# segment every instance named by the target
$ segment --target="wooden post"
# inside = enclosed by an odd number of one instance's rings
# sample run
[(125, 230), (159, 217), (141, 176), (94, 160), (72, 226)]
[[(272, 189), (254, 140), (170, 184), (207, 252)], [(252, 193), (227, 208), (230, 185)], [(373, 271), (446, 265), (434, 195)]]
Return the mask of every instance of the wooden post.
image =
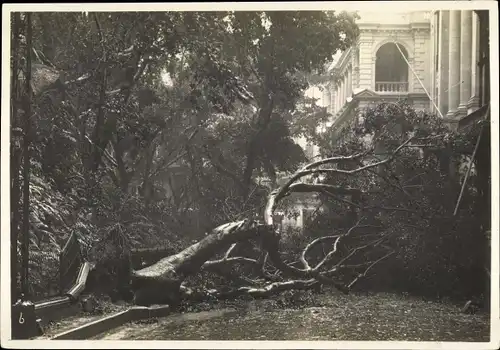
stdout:
[(22, 272), (21, 276), (22, 292), (26, 298), (29, 294), (29, 236), (30, 232), (29, 227), (29, 214), (30, 210), (29, 206), (30, 194), (29, 196), (30, 180), (30, 155), (29, 151), (30, 147), (30, 139), (31, 135), (30, 131), (31, 117), (32, 90), (31, 87), (31, 63), (32, 41), (32, 31), (31, 14), (26, 12), (26, 25), (27, 29), (26, 36), (26, 67), (25, 82), (26, 84), (25, 107), (24, 142), (23, 147), (24, 158), (23, 175), (23, 235), (21, 251), (22, 257)]

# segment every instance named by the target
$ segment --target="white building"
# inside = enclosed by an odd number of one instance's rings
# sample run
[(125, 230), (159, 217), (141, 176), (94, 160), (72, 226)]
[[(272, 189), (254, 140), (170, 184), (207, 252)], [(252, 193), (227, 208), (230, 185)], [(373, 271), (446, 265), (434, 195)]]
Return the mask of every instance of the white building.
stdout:
[[(318, 105), (325, 107), (332, 117), (327, 126), (333, 128), (335, 138), (339, 135), (341, 130), (356, 121), (356, 109), (361, 109), (383, 102), (395, 102), (404, 98), (418, 110), (424, 110), (438, 114), (454, 128), (459, 128), (469, 125), (471, 121), (483, 117), (486, 106), (489, 102), (489, 16), (488, 11), (457, 10), (453, 11), (390, 11), (384, 8), (384, 12), (358, 12), (361, 18), (357, 20), (360, 33), (353, 46), (334, 59), (328, 71), (332, 78), (322, 88), (312, 87), (307, 92), (310, 97), (320, 97)], [(300, 212), (295, 224), (302, 226), (304, 214), (314, 209), (309, 204), (301, 202), (298, 208)], [(312, 158), (319, 153), (317, 147), (309, 145), (303, 140), (297, 140)]]
[(358, 12), (361, 18), (357, 21), (360, 33), (354, 45), (344, 52), (338, 61), (329, 68), (332, 78), (325, 86), (322, 97), (322, 103), (332, 115), (331, 125), (335, 129), (340, 130), (354, 121), (354, 112), (356, 108), (362, 108), (385, 101), (395, 102), (406, 98), (418, 110), (429, 110), (431, 106), (429, 97), (432, 84), (431, 76), (432, 62), (430, 53), (431, 43), (431, 11), (395, 12), (386, 12)]

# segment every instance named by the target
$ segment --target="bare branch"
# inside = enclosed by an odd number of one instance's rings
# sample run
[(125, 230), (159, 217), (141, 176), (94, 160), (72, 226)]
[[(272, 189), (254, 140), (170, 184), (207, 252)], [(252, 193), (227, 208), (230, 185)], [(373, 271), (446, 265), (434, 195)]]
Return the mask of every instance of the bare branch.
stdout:
[(229, 258), (222, 258), (222, 259), (206, 261), (202, 266), (202, 269), (206, 269), (210, 267), (212, 267), (216, 265), (222, 265), (234, 263), (244, 263), (257, 264), (257, 260), (245, 257), (233, 257)]
[(295, 183), (289, 186), (289, 192), (321, 192), (323, 193), (327, 191), (331, 193), (334, 193), (342, 195), (361, 194), (364, 192), (360, 190), (355, 188), (342, 187), (325, 184), (315, 184), (299, 183)]
[(304, 266), (305, 269), (311, 269), (311, 268), (306, 259), (306, 255), (310, 249), (311, 250), (317, 244), (326, 240), (338, 238), (341, 235), (336, 235), (332, 236), (326, 236), (320, 237), (314, 240), (307, 245), (302, 252), (300, 259), (300, 260)]
[(224, 256), (224, 259), (230, 258), (229, 257), (231, 253), (237, 245), (237, 243), (233, 243), (230, 247), (226, 252)]
[(310, 279), (306, 280), (294, 280), (282, 282), (274, 282), (259, 288), (255, 287), (242, 287), (226, 292), (219, 292), (216, 290), (212, 290), (210, 294), (214, 295), (218, 298), (223, 298), (232, 297), (240, 295), (250, 295), (254, 297), (266, 297), (279, 292), (292, 289), (309, 289), (318, 284), (318, 282), (314, 279)]
[(347, 256), (343, 258), (330, 270), (326, 273), (330, 273), (336, 271), (344, 262), (350, 258), (356, 253), (361, 250), (366, 249), (366, 248), (379, 245), (383, 240), (387, 238), (390, 234), (387, 234), (378, 239), (371, 242), (367, 244), (354, 248)]
[[(277, 275), (271, 275), (266, 269), (266, 264), (268, 260), (269, 254), (267, 251), (262, 260), (261, 269), (261, 271), (262, 275), (266, 278), (270, 280), (275, 280), (277, 279)], [(280, 270), (276, 271), (279, 272), (279, 271)]]
[(289, 193), (290, 187), (299, 179), (308, 175), (320, 173), (338, 173), (350, 175), (363, 171), (391, 162), (400, 150), (412, 141), (413, 137), (411, 137), (396, 148), (394, 152), (387, 158), (383, 160), (362, 166), (352, 170), (345, 170), (332, 168), (328, 169), (311, 169), (328, 163), (338, 163), (344, 161), (350, 161), (355, 160), (367, 154), (369, 151), (349, 156), (332, 157), (320, 160), (307, 165), (288, 180), (286, 184), (275, 190), (268, 196), (268, 200), (264, 216), (267, 225), (273, 225), (273, 214), (278, 202)]
[(378, 263), (383, 260), (395, 253), (394, 249), (393, 251), (391, 251), (387, 254), (376, 260), (368, 266), (366, 270), (362, 273), (360, 274), (348, 285), (348, 289), (351, 289), (352, 287), (360, 278), (365, 277), (369, 270)]
[(327, 262), (331, 259), (331, 258), (337, 251), (340, 240), (350, 235), (354, 230), (354, 229), (368, 226), (370, 225), (360, 225), (361, 222), (363, 218), (362, 218), (358, 220), (356, 224), (349, 229), (345, 234), (338, 236), (334, 243), (332, 250), (315, 266), (313, 270), (317, 271)]
[(326, 158), (317, 161), (309, 164), (305, 166), (302, 170), (307, 170), (312, 169), (325, 164), (334, 163), (338, 163), (342, 162), (355, 160), (365, 156), (373, 150), (371, 149), (367, 150), (367, 151), (349, 156), (338, 156)]

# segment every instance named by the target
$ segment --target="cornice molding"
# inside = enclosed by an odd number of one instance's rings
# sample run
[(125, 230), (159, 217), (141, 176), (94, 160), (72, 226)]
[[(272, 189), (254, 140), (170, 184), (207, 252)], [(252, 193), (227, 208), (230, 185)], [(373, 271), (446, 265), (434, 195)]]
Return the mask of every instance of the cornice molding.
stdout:
[(363, 32), (368, 33), (372, 33), (370, 34), (377, 33), (390, 33), (407, 34), (411, 34), (412, 32), (412, 28), (406, 27), (408, 28), (378, 28), (364, 29)]

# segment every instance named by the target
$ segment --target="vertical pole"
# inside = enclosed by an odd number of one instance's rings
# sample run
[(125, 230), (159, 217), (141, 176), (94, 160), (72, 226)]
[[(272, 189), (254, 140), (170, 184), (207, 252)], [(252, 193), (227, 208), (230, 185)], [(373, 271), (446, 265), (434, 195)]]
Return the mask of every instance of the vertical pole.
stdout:
[[(20, 219), (19, 215), (20, 195), (20, 177), (19, 173), (20, 165), (20, 150), (17, 145), (17, 142), (11, 138), (11, 152), (10, 156), (11, 176), (11, 233), (10, 237), (11, 241), (11, 300), (15, 302), (18, 298), (18, 251), (19, 223)], [(14, 13), (12, 19), (12, 44), (11, 53), (13, 61), (11, 83), (11, 128), (18, 128), (18, 118), (17, 113), (18, 109), (19, 87), (19, 35), (20, 17), (19, 13)]]
[(59, 294), (62, 295), (63, 295), (64, 290), (63, 289), (63, 258), (64, 250), (61, 250), (60, 254), (59, 255)]
[(22, 292), (26, 298), (29, 294), (29, 285), (28, 281), (29, 277), (29, 202), (30, 158), (29, 150), (30, 146), (30, 139), (31, 135), (30, 131), (31, 115), (31, 96), (32, 92), (31, 85), (31, 62), (32, 40), (32, 31), (31, 14), (27, 13), (25, 18), (26, 24), (26, 51), (25, 98), (25, 108), (24, 139), (23, 151), (24, 155), (23, 178), (23, 222), (22, 257)]

